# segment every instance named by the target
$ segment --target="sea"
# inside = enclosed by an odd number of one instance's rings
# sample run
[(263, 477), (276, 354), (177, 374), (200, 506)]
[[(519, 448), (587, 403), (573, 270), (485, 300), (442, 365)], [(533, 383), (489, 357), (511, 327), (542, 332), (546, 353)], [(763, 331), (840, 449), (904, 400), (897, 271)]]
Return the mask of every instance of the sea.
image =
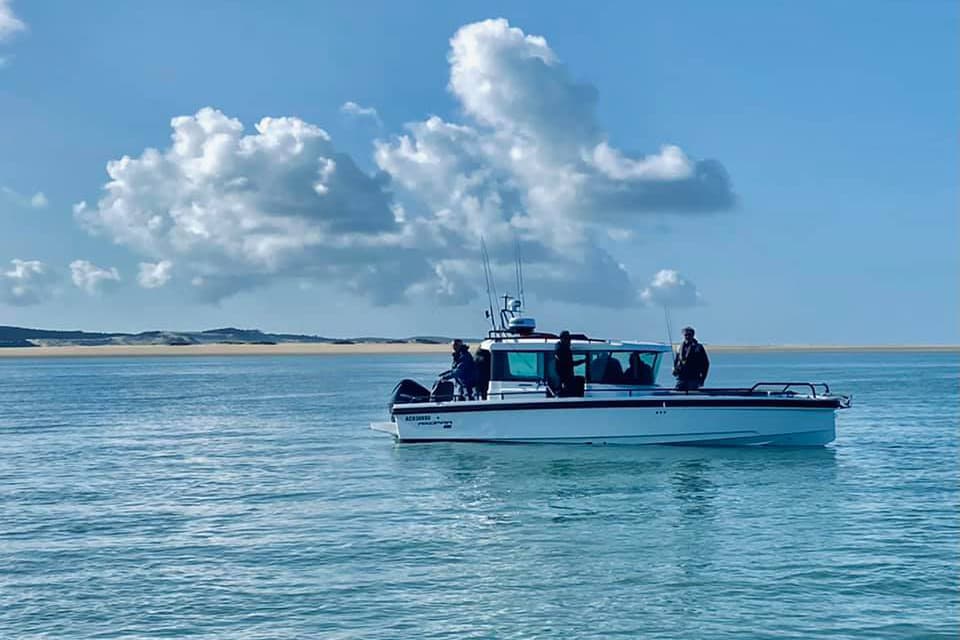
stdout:
[(839, 414), (837, 442), (815, 449), (449, 444), (399, 445), (367, 425), (384, 417), (394, 382), (409, 376), (428, 384), (449, 362), (445, 355), (74, 358), (0, 358), (0, 638), (739, 638), (957, 638), (960, 633), (960, 497), (958, 489), (958, 434), (960, 430), (960, 353), (725, 353), (712, 355), (711, 385), (734, 386), (768, 379), (827, 381), (835, 391), (854, 394), (854, 408)]

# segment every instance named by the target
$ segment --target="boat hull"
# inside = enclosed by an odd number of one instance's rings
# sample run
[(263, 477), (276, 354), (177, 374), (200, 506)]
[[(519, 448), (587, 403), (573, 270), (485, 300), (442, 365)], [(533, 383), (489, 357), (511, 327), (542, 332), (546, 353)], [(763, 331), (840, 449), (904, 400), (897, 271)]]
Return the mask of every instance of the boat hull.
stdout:
[[(829, 403), (784, 403), (779, 405), (727, 406), (697, 402), (687, 406), (669, 406), (665, 403), (651, 406), (618, 406), (613, 401), (608, 405), (576, 407), (576, 403), (555, 400), (548, 406), (519, 405), (514, 409), (502, 406), (492, 411), (480, 403), (458, 403), (454, 406), (439, 404), (408, 405), (395, 409), (392, 422), (373, 424), (372, 428), (390, 433), (402, 442), (468, 441), (477, 442), (611, 444), (654, 444), (732, 446), (822, 446), (836, 439), (835, 408)], [(556, 403), (566, 404), (560, 412)]]

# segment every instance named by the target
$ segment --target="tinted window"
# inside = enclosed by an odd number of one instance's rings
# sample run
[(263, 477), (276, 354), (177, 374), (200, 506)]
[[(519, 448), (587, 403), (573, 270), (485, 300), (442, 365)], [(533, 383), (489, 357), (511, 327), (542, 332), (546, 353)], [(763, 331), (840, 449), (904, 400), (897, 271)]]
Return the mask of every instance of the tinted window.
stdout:
[(650, 385), (654, 384), (657, 357), (657, 353), (647, 353), (620, 351), (594, 351), (589, 354), (589, 362), (587, 380), (592, 383), (613, 384)]
[(635, 353), (628, 354), (628, 364), (624, 371), (624, 384), (654, 385), (655, 381), (656, 373), (659, 354), (651, 352), (643, 353)]
[[(607, 351), (574, 352), (575, 376), (584, 376), (587, 382), (603, 384), (654, 385), (659, 354), (651, 352)], [(517, 351), (513, 352), (495, 351), (492, 355), (492, 380), (515, 380), (530, 381), (547, 380), (554, 385), (560, 384), (556, 374), (553, 352)]]

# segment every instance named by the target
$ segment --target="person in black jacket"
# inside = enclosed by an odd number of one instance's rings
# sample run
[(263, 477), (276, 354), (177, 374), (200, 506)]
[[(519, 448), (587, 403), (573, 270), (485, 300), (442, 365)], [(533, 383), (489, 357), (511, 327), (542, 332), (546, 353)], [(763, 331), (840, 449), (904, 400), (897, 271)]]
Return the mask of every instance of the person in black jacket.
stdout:
[(444, 379), (453, 379), (458, 387), (458, 395), (464, 399), (471, 400), (475, 398), (475, 388), (477, 380), (477, 372), (476, 365), (467, 345), (461, 339), (455, 339), (452, 344), (452, 368), (440, 377)]
[(490, 351), (483, 349), (478, 349), (474, 358), (477, 372), (477, 378), (476, 391), (479, 399), (485, 400), (487, 396), (491, 372), (491, 368)]
[(556, 344), (554, 356), (556, 373), (560, 384), (559, 388), (556, 392), (557, 397), (569, 397), (577, 395), (574, 371), (575, 366), (583, 364), (584, 360), (575, 361), (571, 347), (571, 336), (569, 332), (565, 330), (560, 333), (558, 343)]
[(698, 389), (702, 387), (706, 379), (709, 369), (709, 359), (704, 348), (695, 338), (695, 330), (688, 326), (683, 329), (684, 340), (675, 356), (673, 374), (677, 379), (676, 389), (685, 391)]

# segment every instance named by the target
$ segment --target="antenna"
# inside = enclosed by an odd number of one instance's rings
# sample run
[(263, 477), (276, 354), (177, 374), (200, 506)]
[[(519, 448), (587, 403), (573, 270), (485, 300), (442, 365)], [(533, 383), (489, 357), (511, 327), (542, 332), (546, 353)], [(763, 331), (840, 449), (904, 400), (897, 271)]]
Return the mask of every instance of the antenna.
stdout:
[(521, 247), (519, 240), (515, 235), (515, 241), (517, 261), (518, 291), (519, 298), (524, 309), (525, 307), (525, 301), (523, 277), (523, 267)]
[(515, 242), (515, 270), (516, 288), (518, 299), (521, 300), (522, 305), (522, 297), (520, 294), (521, 285), (520, 283), (519, 246), (515, 236), (514, 238)]
[[(496, 326), (493, 300), (496, 295), (495, 285), (493, 282), (493, 277), (490, 265), (489, 255), (485, 243), (484, 239), (481, 235), (481, 254), (483, 265), (487, 296), (488, 298), (488, 317), (491, 323), (492, 329), (496, 331)], [(491, 293), (491, 288), (494, 291)]]

